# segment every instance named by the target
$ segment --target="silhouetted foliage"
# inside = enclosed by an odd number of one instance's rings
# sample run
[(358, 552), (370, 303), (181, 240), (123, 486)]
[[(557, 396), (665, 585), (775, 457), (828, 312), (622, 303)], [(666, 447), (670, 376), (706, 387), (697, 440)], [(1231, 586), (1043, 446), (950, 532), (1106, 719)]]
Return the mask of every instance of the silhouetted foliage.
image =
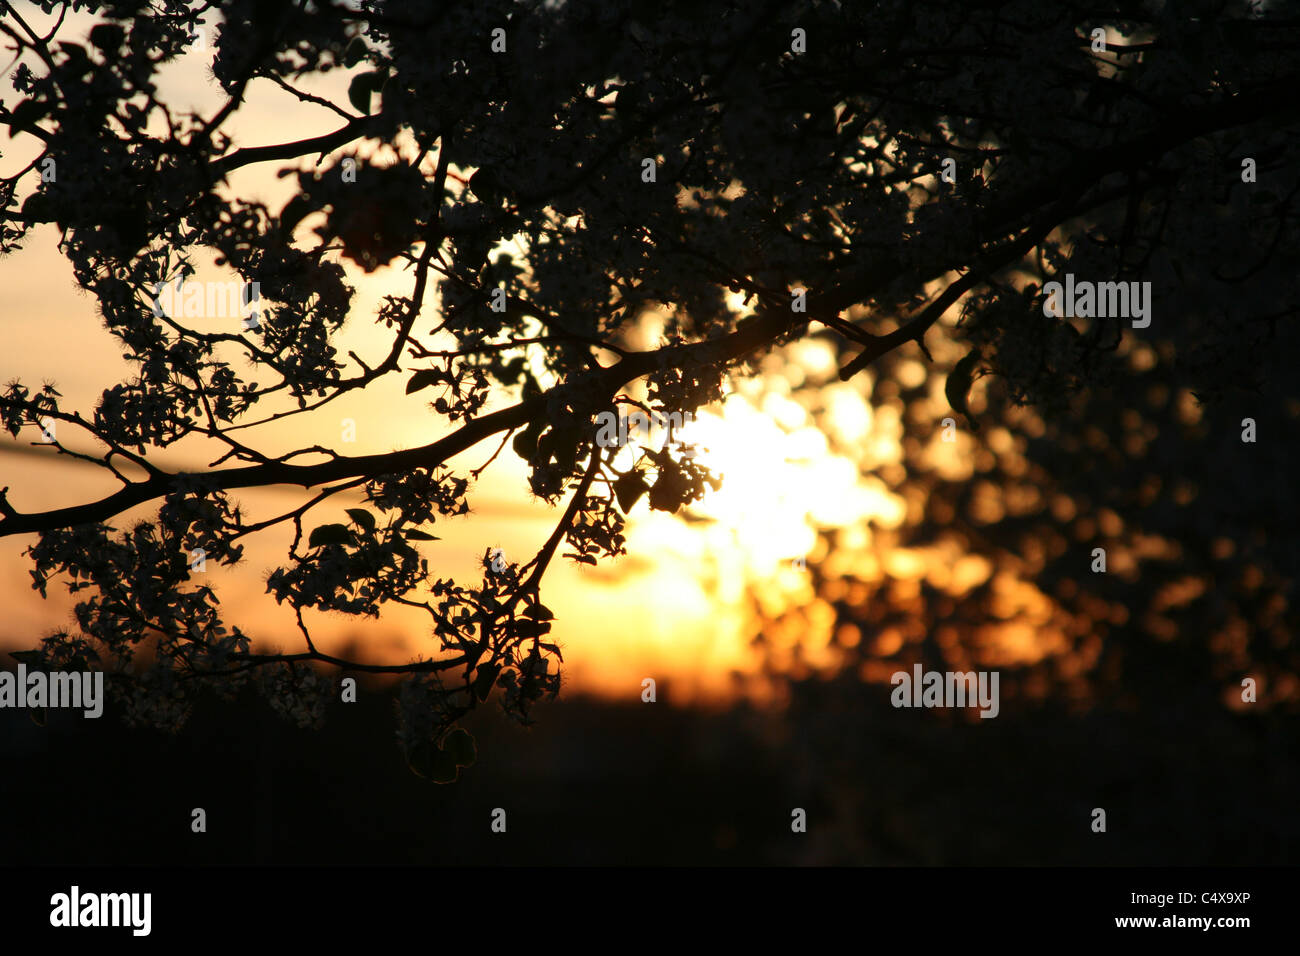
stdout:
[[(1115, 627), (1073, 679), (1111, 676), (1120, 657), (1148, 666), (1136, 634), (1174, 635), (1189, 621), (1245, 637), (1185, 657), (1209, 681), (1252, 661), (1293, 675), (1294, 499), (1281, 476), (1284, 431), (1295, 418), (1297, 55), (1296, 4), (953, 2), (739, 4), (402, 0), (343, 5), (236, 0), (213, 7), (212, 76), (228, 101), (208, 118), (167, 109), (154, 82), (159, 68), (193, 46), (207, 3), (39, 3), (45, 14), (91, 8), (102, 20), (84, 44), (45, 35), (12, 8), (0, 16), (0, 31), (23, 56), (1, 124), (40, 143), (39, 160), (1, 184), (0, 253), (13, 254), (37, 224), (54, 223), (76, 276), (138, 369), (85, 415), (62, 407), (56, 389), (13, 382), (0, 397), (0, 421), (15, 437), (46, 419), (90, 438), (121, 489), (100, 500), (35, 514), (0, 495), (0, 535), (39, 534), (31, 551), (37, 588), (63, 576), (84, 591), (75, 630), (54, 633), (30, 659), (52, 667), (79, 656), (110, 670), (133, 715), (176, 727), (199, 688), (227, 691), (259, 674), (284, 708), (311, 724), (333, 687), (313, 666), (402, 673), (401, 740), (417, 771), (448, 780), (465, 752), (453, 724), (493, 694), (519, 719), (560, 686), (541, 578), (558, 551), (588, 563), (620, 555), (627, 479), (596, 440), (598, 415), (616, 412), (638, 387), (656, 412), (696, 412), (770, 349), (806, 336), (834, 338), (848, 378), (874, 363), (874, 400), (898, 404), (911, 452), (941, 424), (916, 401), (944, 374), (955, 418), (988, 434), (1030, 402), (1048, 424), (1010, 439), (1027, 468), (971, 443), (979, 477), (945, 481), (910, 457), (888, 482), (933, 502), (912, 541), (959, 533), (971, 549), (1027, 557), (1041, 587), (1080, 618)], [(304, 623), (301, 653), (257, 654), (243, 631), (226, 627), (212, 591), (190, 579), (190, 551), (233, 565), (245, 536), (280, 523), (296, 529), (286, 562), (267, 583), (282, 604), (367, 616), (396, 601), (428, 609), (434, 646), (427, 660), (367, 667), (318, 652)], [(479, 582), (440, 579), (427, 525), (466, 511), (472, 477), (445, 466), (460, 451), (506, 443), (530, 465), (530, 491), (561, 510), (555, 533), (528, 563), (494, 562), (486, 548)], [(262, 447), (254, 424), (299, 415), (307, 429), (332, 399), (390, 375), (409, 376), (408, 392), (430, 389), (447, 434), (426, 446), (380, 455)], [(223, 129), (257, 88), (273, 84), (315, 103), (293, 84), (335, 68), (354, 71), (335, 127), (294, 143), (236, 144)], [(196, 252), (260, 291), (258, 321), (213, 332), (153, 308), (160, 285), (193, 273)], [(1152, 282), (1150, 326), (1131, 328), (1127, 316), (1048, 317), (1041, 289), (1069, 274), (1091, 282)], [(376, 365), (334, 347), (353, 300), (345, 262), (404, 281), (374, 317), (392, 345)], [(676, 446), (635, 462), (651, 507), (674, 512), (698, 499), (715, 478)], [(987, 585), (928, 609), (891, 602), (909, 636), (936, 641), (941, 623), (1001, 616)], [(279, 212), (234, 194), (230, 175), (258, 163), (298, 179), (298, 193)], [(315, 489), (277, 523), (251, 523), (230, 492), (274, 483)], [(1143, 556), (1141, 571), (1087, 578), (1092, 543), (1133, 548), (1157, 536), (1176, 550)], [(192, 436), (221, 443), (225, 452), (203, 473), (171, 474), (157, 466), (155, 452)], [(331, 494), (360, 487), (368, 502), (343, 524), (305, 520)], [(939, 354), (924, 384), (905, 388), (890, 378), (897, 361)], [(659, 344), (639, 350), (632, 333), (656, 309), (669, 315)], [(1009, 497), (1003, 521), (970, 520), (986, 487)], [(1202, 595), (1171, 603), (1166, 590), (1187, 574), (1212, 584)], [(1183, 414), (1182, 389), (1219, 402), (1198, 422)], [(1248, 407), (1265, 438), (1244, 446), (1232, 418)], [(130, 527), (112, 525), (129, 508), (157, 502), (157, 518)], [(373, 144), (409, 144), (396, 164), (367, 163)], [(880, 627), (862, 595), (842, 614)], [(1080, 646), (1106, 635), (1083, 624), (1062, 632)], [(510, 388), (520, 401), (486, 413), (488, 398)], [(984, 408), (967, 391), (991, 375)], [(527, 250), (522, 259), (498, 250), (507, 239)], [(36, 183), (47, 157), (58, 177)]]

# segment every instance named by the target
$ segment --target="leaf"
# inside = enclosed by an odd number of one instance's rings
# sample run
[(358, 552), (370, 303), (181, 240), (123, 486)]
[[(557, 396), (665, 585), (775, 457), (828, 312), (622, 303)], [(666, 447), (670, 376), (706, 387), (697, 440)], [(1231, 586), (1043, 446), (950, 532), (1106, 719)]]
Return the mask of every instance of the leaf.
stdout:
[(454, 757), (441, 748), (437, 747), (430, 741), (422, 742), (412, 749), (408, 756), (408, 765), (418, 775), (439, 784), (453, 783), (457, 778), (458, 770)]
[(522, 612), (523, 616), (539, 621), (550, 621), (555, 619), (549, 608), (539, 603), (528, 607)]
[(480, 168), (470, 177), (469, 186), (472, 192), (481, 200), (486, 203), (492, 203), (499, 197), (499, 190), (494, 172), (486, 168)]
[(654, 485), (650, 490), (649, 501), (651, 509), (675, 513), (687, 499), (689, 492), (685, 477), (679, 467), (666, 457), (666, 453), (660, 466), (659, 473)]
[(553, 626), (548, 622), (542, 621), (532, 621), (526, 620), (516, 620), (513, 625), (514, 636), (521, 638), (531, 638), (538, 637), (549, 632)]
[(430, 742), (422, 742), (408, 750), (407, 756), (408, 765), (413, 772), (422, 777), (428, 778), (432, 771), (432, 760), (434, 749)]
[(973, 349), (956, 363), (945, 383), (945, 394), (952, 408), (965, 417), (974, 430), (979, 430), (979, 425), (970, 412), (968, 406), (968, 397), (973, 381), (973, 376), (977, 366), (982, 357), (979, 349)]
[(94, 27), (90, 32), (89, 37), (90, 43), (102, 52), (110, 52), (117, 51), (121, 46), (125, 38), (125, 30), (116, 24), (102, 23)]
[(458, 768), (452, 755), (443, 750), (438, 750), (433, 755), (430, 779), (439, 784), (447, 784), (455, 782), (458, 776)]
[(376, 519), (368, 510), (360, 508), (346, 509), (346, 513), (360, 526), (368, 533), (373, 533), (376, 529)]
[(348, 45), (344, 52), (343, 61), (345, 67), (350, 68), (364, 61), (369, 52), (367, 46), (361, 37), (354, 37)]
[(10, 652), (10, 655), (13, 659), (29, 666), (40, 666), (44, 663), (41, 652), (36, 650), (21, 650)]
[(458, 769), (454, 757), (443, 749), (437, 749), (432, 753), (427, 776), (435, 783), (444, 784), (455, 782), (458, 775)]
[(481, 701), (486, 700), (501, 670), (499, 665), (488, 664), (479, 667), (472, 686), (475, 696)]
[(409, 394), (444, 380), (442, 370), (434, 369), (424, 369), (416, 372), (407, 383), (405, 394)]
[(643, 494), (650, 488), (639, 471), (630, 471), (616, 478), (613, 486), (617, 501), (624, 514), (629, 513), (632, 508)]
[(316, 528), (311, 533), (308, 544), (312, 547), (334, 544), (347, 544), (353, 542), (353, 534), (344, 524), (327, 524)]
[(370, 105), (372, 94), (378, 90), (386, 77), (377, 71), (368, 71), (356, 75), (351, 81), (348, 91), (348, 98), (353, 107), (360, 113), (366, 115), (370, 114)]
[(34, 127), (36, 121), (45, 118), (51, 110), (50, 103), (34, 99), (27, 99), (18, 104), (11, 112), (9, 124), (13, 132), (17, 132)]
[(284, 206), (280, 214), (280, 228), (286, 237), (291, 236), (295, 227), (306, 216), (313, 211), (313, 205), (311, 200), (301, 195), (297, 195)]
[(405, 537), (410, 540), (436, 541), (441, 539), (419, 529), (409, 529), (404, 532)]
[(452, 759), (457, 767), (468, 767), (473, 765), (477, 757), (474, 737), (463, 729), (457, 727), (447, 735), (443, 742), (442, 748)]
[(531, 457), (536, 447), (536, 441), (534, 436), (527, 432), (522, 432), (514, 436), (512, 443), (512, 447), (515, 453), (524, 461), (528, 461)]

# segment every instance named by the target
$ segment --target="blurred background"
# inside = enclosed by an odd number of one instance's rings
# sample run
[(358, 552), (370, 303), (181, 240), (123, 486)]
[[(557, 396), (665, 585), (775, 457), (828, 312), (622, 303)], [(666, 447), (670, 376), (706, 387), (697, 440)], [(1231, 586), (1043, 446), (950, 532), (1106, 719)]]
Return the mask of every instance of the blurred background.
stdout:
[[(54, 712), (41, 727), (24, 711), (0, 711), (5, 773), (0, 807), (13, 822), (3, 857), (8, 862), (269, 862), (953, 864), (1214, 864), (1291, 862), (1300, 843), (1294, 630), (1294, 513), (1285, 476), (1297, 402), (1251, 408), (1266, 442), (1240, 442), (1240, 408), (1205, 409), (1171, 385), (1160, 342), (1124, 356), (1131, 372), (1056, 421), (1012, 407), (978, 384), (971, 405), (983, 428), (942, 441), (948, 409), (933, 375), (908, 356), (887, 358), (875, 372), (838, 384), (833, 344), (811, 340), (770, 358), (760, 375), (690, 427), (726, 481), (682, 517), (633, 509), (626, 558), (597, 569), (557, 564), (547, 586), (566, 666), (561, 697), (523, 728), (489, 707), (467, 719), (480, 757), (453, 785), (436, 786), (409, 773), (394, 740), (393, 686), (363, 679), (358, 704), (333, 703), (321, 731), (297, 729), (255, 698), (202, 702), (177, 737), (120, 726), (111, 708), (98, 722)], [(503, 475), (496, 491), (486, 474), (472, 515), (446, 524), (430, 552), (470, 575), (485, 543), (519, 554), (538, 546), (553, 521)], [(998, 670), (1002, 711), (990, 721), (972, 711), (893, 709), (888, 675), (919, 662), (928, 670)], [(293, 619), (262, 593), (262, 574), (280, 557), (268, 542), (235, 569), (213, 572), (225, 607), (266, 646), (294, 646)], [(366, 625), (333, 616), (311, 622), (329, 651), (361, 660), (404, 660), (433, 646), (425, 623), (396, 612)], [(5, 645), (18, 649), (68, 618), (67, 599), (28, 591), (20, 542), (4, 542)], [(49, 498), (86, 494), (82, 469), (5, 447), (5, 484), (29, 474)], [(508, 810), (508, 839), (487, 828), (494, 807)], [(189, 833), (191, 808), (208, 811), (208, 835)], [(808, 811), (808, 834), (789, 832), (794, 807)], [(1107, 809), (1108, 833), (1090, 832), (1092, 808)], [(1107, 549), (1107, 572), (1092, 572), (1094, 547)], [(641, 701), (645, 677), (657, 680), (657, 701)], [(1257, 701), (1243, 703), (1241, 681), (1257, 681)]]

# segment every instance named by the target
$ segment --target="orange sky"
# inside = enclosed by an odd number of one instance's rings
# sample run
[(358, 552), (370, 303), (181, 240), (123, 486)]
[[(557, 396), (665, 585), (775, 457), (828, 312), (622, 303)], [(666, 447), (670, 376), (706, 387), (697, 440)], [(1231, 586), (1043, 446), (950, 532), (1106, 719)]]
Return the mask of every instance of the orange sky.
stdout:
[[(882, 482), (829, 451), (827, 436), (814, 427), (798, 388), (809, 374), (834, 381), (829, 347), (807, 341), (791, 347), (792, 365), (769, 360), (765, 376), (738, 384), (738, 392), (685, 432), (708, 449), (700, 457), (725, 475), (724, 485), (692, 510), (709, 521), (688, 523), (638, 504), (628, 522), (628, 557), (593, 568), (559, 559), (547, 574), (543, 598), (558, 617), (553, 635), (565, 651), (566, 677), (576, 689), (637, 696), (644, 676), (669, 684), (678, 699), (722, 694), (729, 688), (729, 670), (753, 667), (739, 610), (745, 587), (759, 579), (766, 604), (813, 597), (806, 581), (789, 563), (814, 545), (814, 526), (856, 527), (864, 544), (870, 536), (867, 526), (898, 528), (908, 509)], [(63, 407), (89, 414), (100, 391), (130, 374), (116, 341), (104, 330), (93, 299), (76, 287), (52, 225), (33, 231), (24, 250), (0, 261), (0, 281), (6, 307), (0, 331), (0, 381), (20, 377), (31, 386), (52, 380), (63, 394)], [(426, 394), (405, 395), (406, 375), (392, 375), (319, 411), (242, 433), (245, 440), (274, 453), (319, 442), (349, 455), (422, 445), (444, 434), (448, 426), (428, 409)], [(512, 560), (526, 561), (549, 534), (558, 515), (529, 498), (523, 462), (506, 451), (470, 490), (471, 516), (433, 527), (442, 540), (423, 547), (435, 575), (474, 581), (484, 548), (501, 547)], [(278, 530), (246, 539), (246, 561), (236, 569), (209, 568), (229, 617), (257, 639), (295, 649), (300, 641), (290, 613), (265, 595), (264, 578), (283, 556), (289, 534)], [(114, 489), (96, 470), (39, 448), (22, 453), (6, 435), (0, 438), (0, 482), (22, 512), (77, 503)], [(901, 462), (902, 425), (895, 408), (869, 406), (871, 373), (821, 387), (817, 397), (831, 409), (828, 427), (879, 465)], [(33, 539), (0, 539), (0, 645), (29, 647), (45, 632), (68, 621), (69, 601), (53, 589), (48, 602), (32, 591), (22, 551)], [(246, 102), (227, 126), (237, 147), (287, 141), (335, 129), (339, 118), (322, 107), (298, 102), (270, 82), (254, 81)], [(317, 614), (311, 624), (323, 650), (333, 649), (359, 635), (374, 658), (399, 661), (434, 649), (426, 622), (416, 612), (396, 608), (377, 623)], [(395, 267), (364, 274), (343, 260), (358, 294), (339, 341), (341, 355), (353, 349), (373, 366), (392, 344), (372, 319), (383, 294), (409, 294), (410, 276)], [(175, 116), (188, 109), (209, 117), (224, 100), (209, 75), (210, 52), (195, 50), (161, 72), (159, 90)], [(275, 177), (283, 162), (243, 168), (232, 177), (231, 194), (264, 201), (275, 212), (286, 202), (295, 179)], [(235, 496), (256, 520), (285, 511), (301, 500), (302, 489), (256, 489)], [(158, 457), (164, 467), (192, 470), (215, 457), (209, 446), (185, 441)], [(303, 80), (301, 88), (344, 104), (350, 70)], [(6, 173), (32, 159), (31, 143), (0, 141)], [(483, 463), (497, 446), (494, 441), (452, 460), (462, 474)], [(310, 517), (324, 524), (359, 499), (342, 495)], [(82, 14), (70, 16), (62, 37), (83, 38), (94, 20)], [(233, 278), (196, 255), (197, 280)], [(946, 445), (939, 451), (959, 470), (970, 470), (961, 446)], [(356, 422), (356, 444), (338, 443), (344, 418)], [(432, 327), (438, 304), (431, 292), (420, 327)], [(901, 375), (926, 376), (919, 361), (903, 364)], [(640, 348), (655, 345), (655, 329), (644, 329)], [(15, 97), (5, 82), (0, 97), (11, 107)], [(935, 381), (936, 410), (946, 407)], [(502, 394), (489, 409), (514, 400)]]

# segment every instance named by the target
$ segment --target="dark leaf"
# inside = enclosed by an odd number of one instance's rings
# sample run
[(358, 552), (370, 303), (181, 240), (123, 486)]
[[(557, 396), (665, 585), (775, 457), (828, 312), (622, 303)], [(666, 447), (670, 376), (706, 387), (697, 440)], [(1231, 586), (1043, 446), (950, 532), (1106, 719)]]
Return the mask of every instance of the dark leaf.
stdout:
[(516, 637), (525, 638), (537, 637), (549, 632), (552, 626), (550, 623), (541, 621), (515, 620), (513, 627)]
[(309, 538), (309, 547), (315, 547), (333, 544), (348, 544), (354, 540), (353, 533), (343, 524), (326, 524), (313, 530)]
[(539, 603), (528, 607), (522, 612), (523, 616), (539, 621), (549, 621), (555, 619), (549, 608)]
[(615, 480), (613, 487), (620, 509), (627, 514), (649, 487), (640, 472), (630, 471)]
[(348, 91), (348, 98), (353, 107), (361, 114), (370, 114), (371, 95), (380, 88), (385, 78), (383, 74), (375, 71), (370, 71), (357, 74), (351, 81)]
[(443, 742), (442, 748), (451, 758), (457, 767), (469, 767), (476, 761), (476, 748), (474, 738), (464, 729), (456, 728), (447, 735)]
[(498, 665), (488, 664), (479, 667), (473, 685), (474, 695), (481, 701), (486, 700), (501, 670)]
[(973, 382), (973, 376), (981, 357), (979, 349), (973, 349), (956, 363), (945, 383), (945, 394), (952, 408), (964, 416), (974, 430), (978, 430), (979, 426), (971, 415), (967, 404), (969, 392)]
[(435, 368), (417, 371), (408, 382), (406, 388), (406, 395), (442, 381), (443, 373)]
[(11, 112), (10, 124), (12, 131), (16, 132), (33, 127), (38, 120), (42, 119), (49, 114), (51, 108), (48, 103), (32, 99), (27, 99), (17, 105)]
[(366, 59), (368, 52), (365, 42), (359, 37), (355, 37), (348, 45), (343, 56), (343, 63), (345, 67), (351, 68), (362, 62)]
[(439, 749), (433, 752), (429, 777), (434, 782), (440, 784), (454, 783), (458, 775), (458, 770), (456, 762), (453, 756), (444, 750)]
[(353, 521), (369, 533), (373, 533), (376, 529), (376, 519), (370, 512), (365, 509), (357, 508), (347, 509), (346, 512)]

